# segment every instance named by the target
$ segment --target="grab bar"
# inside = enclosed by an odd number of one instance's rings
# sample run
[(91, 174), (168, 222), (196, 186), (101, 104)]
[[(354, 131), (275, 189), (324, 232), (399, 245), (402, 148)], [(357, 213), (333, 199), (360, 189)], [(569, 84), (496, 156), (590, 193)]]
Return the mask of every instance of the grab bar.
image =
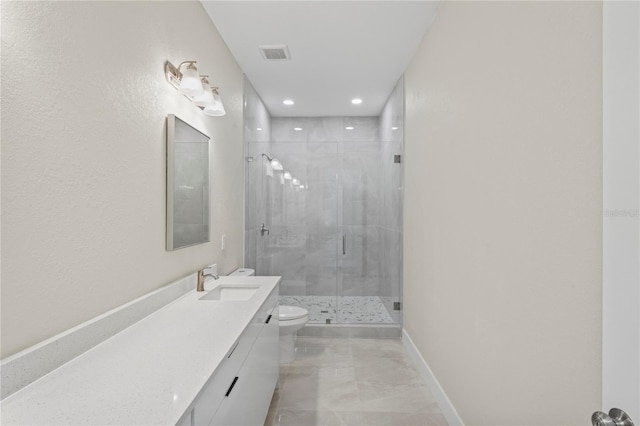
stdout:
[(347, 235), (343, 234), (342, 243), (342, 254), (345, 255), (346, 255), (346, 236)]

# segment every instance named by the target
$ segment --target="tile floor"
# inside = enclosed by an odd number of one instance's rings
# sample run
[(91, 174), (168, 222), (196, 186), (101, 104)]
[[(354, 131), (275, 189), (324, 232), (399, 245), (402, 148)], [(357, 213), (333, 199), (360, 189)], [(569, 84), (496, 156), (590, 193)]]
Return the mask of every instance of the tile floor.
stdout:
[(297, 356), (293, 363), (281, 365), (279, 386), (274, 395), (265, 426), (288, 425), (302, 426), (309, 425), (433, 425), (438, 426), (447, 424), (436, 403), (405, 351), (399, 339), (362, 339), (299, 337), (296, 344)]

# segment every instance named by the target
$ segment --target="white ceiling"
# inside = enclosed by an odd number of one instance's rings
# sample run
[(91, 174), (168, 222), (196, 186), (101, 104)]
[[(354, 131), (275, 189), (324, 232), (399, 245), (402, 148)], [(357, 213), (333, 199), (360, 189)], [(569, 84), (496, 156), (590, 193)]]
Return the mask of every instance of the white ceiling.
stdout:
[[(434, 19), (440, 1), (214, 1), (201, 0), (207, 12), (240, 66), (256, 89), (273, 116), (374, 116), (379, 114), (392, 89), (408, 65), (427, 29)], [(259, 50), (258, 45), (275, 45), (286, 44), (291, 52), (291, 60), (266, 61)], [(363, 98), (363, 103), (357, 107), (349, 102), (355, 97)], [(287, 107), (282, 102), (286, 98), (295, 100), (295, 105)]]

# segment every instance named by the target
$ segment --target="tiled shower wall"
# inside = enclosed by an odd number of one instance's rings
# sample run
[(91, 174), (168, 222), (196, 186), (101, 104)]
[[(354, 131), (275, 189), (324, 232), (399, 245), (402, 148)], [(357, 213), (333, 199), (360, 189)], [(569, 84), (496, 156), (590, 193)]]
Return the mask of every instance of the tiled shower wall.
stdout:
[[(260, 157), (252, 161), (245, 161), (245, 247), (244, 266), (256, 268), (256, 258), (260, 224), (265, 222), (265, 205), (261, 199), (262, 194), (260, 190), (262, 182), (262, 171)], [(249, 81), (245, 76), (244, 105), (244, 125), (245, 159), (253, 159), (251, 152), (270, 152), (271, 128), (271, 117), (263, 102)]]
[[(278, 180), (278, 173), (266, 178), (264, 189), (268, 201), (267, 218), (270, 225), (270, 236), (265, 239), (265, 267), (284, 277), (280, 293), (287, 295), (335, 296), (340, 295), (380, 295), (380, 252), (379, 235), (381, 170), (379, 164), (378, 117), (343, 118), (339, 117), (319, 118), (272, 118), (271, 155), (278, 158), (289, 173), (303, 185), (305, 189), (295, 188), (288, 179), (282, 185)], [(343, 235), (345, 244), (343, 254)]]
[[(402, 163), (394, 163), (394, 155), (402, 155), (402, 136), (403, 88), (400, 82), (393, 92), (380, 117), (269, 118), (263, 114), (261, 122), (255, 112), (264, 107), (252, 88), (248, 89), (245, 101), (253, 113), (248, 115), (247, 133), (247, 155), (251, 161), (247, 163), (246, 228), (246, 266), (256, 268), (259, 275), (282, 275), (281, 294), (295, 296), (380, 296), (391, 311), (393, 301), (400, 300), (402, 250)], [(272, 171), (262, 153), (278, 158), (292, 179), (283, 179), (284, 172)], [(269, 228), (269, 234), (261, 235), (259, 230), (262, 223)], [(256, 133), (257, 126), (263, 129), (261, 133)], [(300, 182), (293, 186), (293, 178)], [(266, 129), (270, 129), (270, 140)]]

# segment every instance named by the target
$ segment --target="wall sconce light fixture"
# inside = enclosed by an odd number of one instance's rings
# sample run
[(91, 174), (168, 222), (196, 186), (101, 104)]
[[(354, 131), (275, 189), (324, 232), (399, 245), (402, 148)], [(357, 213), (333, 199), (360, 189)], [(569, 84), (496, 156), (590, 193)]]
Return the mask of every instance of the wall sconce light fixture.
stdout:
[(266, 157), (266, 158), (270, 163), (271, 166), (273, 170), (278, 171), (283, 171), (283, 167), (281, 163), (275, 158), (273, 158), (268, 155), (262, 152), (262, 156)]
[[(280, 182), (283, 186), (286, 182), (286, 181), (290, 181), (291, 187), (297, 191), (303, 189), (307, 189), (310, 187), (307, 185), (305, 186), (300, 180), (292, 176), (292, 174), (288, 171), (284, 170), (282, 163), (277, 159), (272, 157), (265, 153), (262, 153), (261, 156), (265, 158), (273, 171), (279, 171), (283, 173), (278, 174)], [(254, 159), (254, 157), (247, 157), (247, 161), (252, 162)], [(273, 173), (268, 175), (273, 176)], [(256, 160), (259, 157), (255, 157)]]
[[(222, 116), (226, 113), (218, 91), (218, 87), (211, 87), (207, 76), (200, 76), (195, 65), (196, 61), (184, 61), (177, 68), (168, 61), (165, 64), (165, 76), (168, 82), (182, 94), (189, 99), (207, 115), (214, 116)], [(184, 67), (184, 71), (180, 70)]]

